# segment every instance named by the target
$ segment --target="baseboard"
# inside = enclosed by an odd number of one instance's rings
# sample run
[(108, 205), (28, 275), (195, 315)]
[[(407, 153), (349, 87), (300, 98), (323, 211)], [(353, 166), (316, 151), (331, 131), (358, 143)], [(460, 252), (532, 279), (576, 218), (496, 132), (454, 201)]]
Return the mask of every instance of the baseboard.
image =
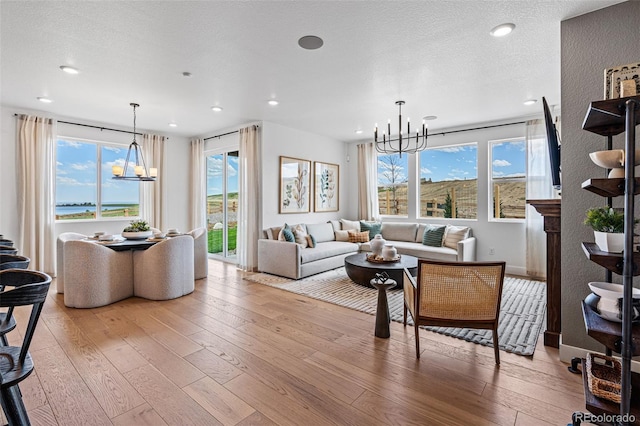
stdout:
[(524, 277), (528, 277), (528, 275), (525, 267), (512, 266), (506, 265), (505, 272), (506, 274), (519, 276)]
[[(571, 346), (567, 345), (561, 343), (559, 349), (560, 360), (565, 363), (571, 363), (571, 359), (575, 357), (581, 358), (585, 358), (587, 353), (598, 353), (604, 355), (604, 353)], [(632, 360), (631, 363), (631, 370), (637, 373), (640, 373), (640, 362)], [(617, 358), (621, 357), (617, 354), (613, 355)]]

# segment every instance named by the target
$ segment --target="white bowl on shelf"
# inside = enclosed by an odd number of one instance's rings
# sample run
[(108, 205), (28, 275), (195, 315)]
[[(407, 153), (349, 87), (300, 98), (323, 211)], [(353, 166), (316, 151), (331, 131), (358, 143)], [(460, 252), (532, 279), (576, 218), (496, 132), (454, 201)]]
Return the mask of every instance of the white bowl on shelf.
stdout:
[[(623, 292), (623, 285), (615, 283), (601, 282), (589, 282), (588, 285), (592, 292), (596, 294), (602, 298), (612, 299), (616, 299), (622, 298)], [(640, 298), (640, 290), (634, 287), (632, 291), (633, 291), (633, 298)]]

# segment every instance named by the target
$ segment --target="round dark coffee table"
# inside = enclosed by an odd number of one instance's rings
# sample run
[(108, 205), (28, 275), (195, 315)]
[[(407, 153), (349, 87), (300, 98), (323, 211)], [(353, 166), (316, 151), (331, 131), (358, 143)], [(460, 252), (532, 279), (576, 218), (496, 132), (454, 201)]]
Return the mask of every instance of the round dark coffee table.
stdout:
[(398, 287), (402, 287), (403, 281), (403, 271), (406, 267), (412, 276), (417, 276), (417, 258), (409, 255), (401, 255), (401, 259), (397, 262), (381, 263), (370, 262), (366, 260), (367, 253), (359, 253), (345, 257), (345, 270), (350, 279), (356, 283), (367, 287), (371, 287), (370, 281), (374, 278), (376, 273), (385, 272), (388, 274), (389, 278), (393, 280), (397, 283)]

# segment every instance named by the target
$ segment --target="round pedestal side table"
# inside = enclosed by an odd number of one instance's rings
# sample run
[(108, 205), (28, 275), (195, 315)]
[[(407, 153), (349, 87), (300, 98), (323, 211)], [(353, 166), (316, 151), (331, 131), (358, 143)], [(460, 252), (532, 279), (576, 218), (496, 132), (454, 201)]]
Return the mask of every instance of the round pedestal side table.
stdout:
[(397, 284), (396, 280), (388, 279), (384, 281), (375, 278), (370, 281), (371, 286), (378, 289), (378, 298), (376, 314), (375, 332), (375, 336), (381, 338), (390, 338), (390, 329), (389, 325), (391, 321), (389, 311), (386, 290), (395, 287)]

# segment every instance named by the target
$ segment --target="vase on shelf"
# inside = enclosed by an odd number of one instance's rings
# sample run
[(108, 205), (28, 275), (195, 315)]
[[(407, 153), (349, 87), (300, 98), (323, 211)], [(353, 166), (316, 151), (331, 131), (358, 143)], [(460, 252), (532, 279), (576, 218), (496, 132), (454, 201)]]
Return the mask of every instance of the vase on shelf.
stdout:
[(397, 249), (392, 245), (394, 244), (384, 244), (384, 246), (381, 253), (383, 260), (387, 261), (391, 261), (396, 259), (397, 257)]
[(372, 253), (376, 256), (381, 256), (382, 250), (386, 242), (383, 238), (381, 234), (376, 234), (372, 240), (370, 242), (370, 246)]

